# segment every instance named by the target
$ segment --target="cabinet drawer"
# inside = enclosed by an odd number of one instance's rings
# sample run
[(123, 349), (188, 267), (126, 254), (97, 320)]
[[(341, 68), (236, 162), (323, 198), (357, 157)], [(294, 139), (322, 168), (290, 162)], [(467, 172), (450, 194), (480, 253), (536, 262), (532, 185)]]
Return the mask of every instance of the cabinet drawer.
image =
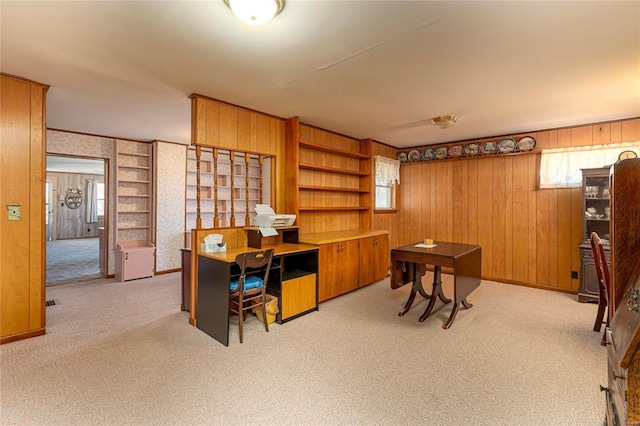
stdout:
[(310, 274), (302, 277), (286, 280), (282, 282), (281, 299), (281, 315), (282, 321), (286, 319), (307, 311), (317, 308), (316, 285), (316, 274)]

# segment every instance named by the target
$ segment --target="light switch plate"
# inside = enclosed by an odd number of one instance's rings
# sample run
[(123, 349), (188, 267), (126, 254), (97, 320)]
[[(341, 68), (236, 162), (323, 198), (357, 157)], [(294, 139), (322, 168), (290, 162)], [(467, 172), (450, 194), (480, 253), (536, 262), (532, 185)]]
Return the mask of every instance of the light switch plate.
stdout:
[(21, 218), (21, 205), (19, 204), (9, 204), (7, 205), (8, 213), (8, 220), (20, 220)]

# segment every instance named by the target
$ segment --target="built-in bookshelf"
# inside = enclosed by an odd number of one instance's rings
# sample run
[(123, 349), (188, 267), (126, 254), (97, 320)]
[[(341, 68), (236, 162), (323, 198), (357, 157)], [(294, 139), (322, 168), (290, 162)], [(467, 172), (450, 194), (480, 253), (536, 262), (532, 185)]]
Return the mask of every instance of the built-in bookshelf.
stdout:
[(369, 229), (371, 224), (372, 184), (371, 139), (357, 140), (318, 129), (300, 123), (298, 118), (294, 117), (286, 121), (285, 178), (286, 183), (292, 191), (287, 191), (286, 204), (287, 213), (296, 214), (303, 234), (333, 230)]
[(152, 242), (153, 220), (152, 179), (152, 144), (139, 142), (116, 140), (116, 242), (129, 241), (147, 241)]

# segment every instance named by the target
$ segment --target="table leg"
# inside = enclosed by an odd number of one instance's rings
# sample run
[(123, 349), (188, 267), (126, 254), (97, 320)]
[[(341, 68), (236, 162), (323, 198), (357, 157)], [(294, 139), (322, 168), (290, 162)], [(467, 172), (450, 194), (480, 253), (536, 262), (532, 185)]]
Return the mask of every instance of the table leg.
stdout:
[(432, 310), (435, 305), (436, 299), (439, 298), (444, 304), (451, 302), (451, 299), (446, 298), (442, 290), (441, 273), (441, 267), (436, 265), (434, 268), (434, 275), (433, 288), (429, 303), (425, 311), (418, 320), (423, 323), (430, 314)]
[(466, 299), (463, 299), (461, 303), (457, 303), (455, 304), (447, 322), (441, 327), (446, 330), (447, 329), (451, 326), (455, 318), (460, 307), (460, 305), (464, 305), (465, 309), (470, 309), (473, 305), (469, 303)]
[(403, 309), (399, 314), (399, 316), (403, 316), (408, 312), (412, 305), (415, 299), (417, 293), (427, 299), (431, 298), (432, 296), (426, 293), (426, 292), (422, 286), (421, 280), (424, 273), (421, 269), (424, 268), (417, 268), (415, 263), (412, 264), (413, 271), (412, 275), (414, 279), (409, 297)]

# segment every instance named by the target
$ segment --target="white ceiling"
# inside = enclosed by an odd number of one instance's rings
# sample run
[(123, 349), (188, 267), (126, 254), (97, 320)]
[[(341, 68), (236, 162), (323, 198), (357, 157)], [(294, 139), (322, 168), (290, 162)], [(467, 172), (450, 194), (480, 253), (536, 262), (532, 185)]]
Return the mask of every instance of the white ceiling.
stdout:
[[(265, 27), (249, 27), (236, 20), (222, 1), (99, 1), (1, 1), (1, 71), (51, 85), (47, 98), (47, 125), (51, 128), (116, 137), (190, 143), (190, 94), (196, 93), (284, 118), (299, 116), (302, 122), (357, 138), (370, 138), (400, 148), (636, 117), (640, 116), (640, 2), (586, 1), (552, 2), (362, 1), (287, 1), (284, 11)], [(429, 118), (447, 113), (459, 116), (456, 126), (443, 131), (429, 124)]]

